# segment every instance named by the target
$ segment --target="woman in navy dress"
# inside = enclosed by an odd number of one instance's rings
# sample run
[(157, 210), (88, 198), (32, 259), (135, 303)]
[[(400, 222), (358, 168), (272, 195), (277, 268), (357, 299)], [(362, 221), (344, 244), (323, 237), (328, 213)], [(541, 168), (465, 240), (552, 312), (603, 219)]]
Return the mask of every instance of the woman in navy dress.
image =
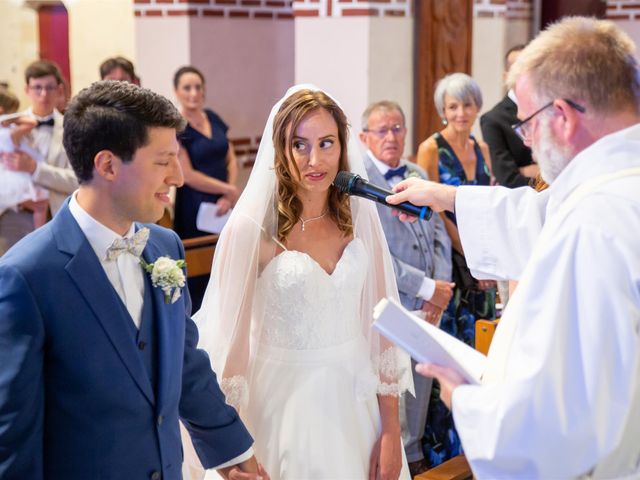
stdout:
[[(445, 127), (423, 142), (418, 148), (417, 163), (426, 170), (431, 180), (451, 185), (489, 185), (491, 180), (489, 148), (485, 143), (475, 139), (471, 131), (482, 105), (482, 98), (479, 86), (469, 75), (459, 73), (446, 76), (438, 82), (434, 96), (436, 107)], [(442, 218), (452, 241), (453, 280), (456, 284), (452, 298), (442, 317), (441, 328), (471, 346), (475, 344), (475, 321), (480, 318), (487, 319), (495, 318), (495, 281), (474, 279), (467, 268), (454, 214), (447, 212)], [(451, 413), (439, 399), (439, 389), (434, 381), (425, 434), (425, 458), (429, 459), (432, 466), (461, 453), (461, 446), (453, 424)]]
[[(181, 112), (188, 124), (185, 130), (180, 136), (181, 147), (179, 157), (184, 176), (184, 186), (176, 190), (174, 229), (183, 240), (210, 234), (197, 229), (196, 219), (201, 203), (206, 202), (218, 205), (218, 215), (223, 215), (233, 206), (238, 197), (238, 190), (236, 186), (237, 164), (233, 146), (226, 136), (228, 127), (220, 117), (212, 111), (204, 108), (205, 90), (205, 78), (199, 70), (191, 66), (186, 66), (179, 69), (174, 76), (175, 93), (181, 106)], [(188, 284), (192, 298), (194, 311), (198, 309), (208, 281), (208, 276), (190, 278)]]

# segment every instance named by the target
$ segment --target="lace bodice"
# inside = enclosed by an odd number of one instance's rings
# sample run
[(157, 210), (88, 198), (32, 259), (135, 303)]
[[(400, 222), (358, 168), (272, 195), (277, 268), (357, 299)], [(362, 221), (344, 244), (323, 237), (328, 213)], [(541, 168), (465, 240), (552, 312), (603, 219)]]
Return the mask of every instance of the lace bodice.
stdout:
[(261, 338), (261, 343), (288, 349), (317, 349), (338, 345), (354, 338), (360, 333), (361, 323), (359, 316), (361, 294), (367, 272), (368, 260), (364, 246), (360, 240), (356, 238), (347, 245), (333, 273), (329, 275), (318, 263), (305, 253), (286, 250), (277, 256), (266, 266), (259, 279), (259, 288), (264, 300), (264, 313)]

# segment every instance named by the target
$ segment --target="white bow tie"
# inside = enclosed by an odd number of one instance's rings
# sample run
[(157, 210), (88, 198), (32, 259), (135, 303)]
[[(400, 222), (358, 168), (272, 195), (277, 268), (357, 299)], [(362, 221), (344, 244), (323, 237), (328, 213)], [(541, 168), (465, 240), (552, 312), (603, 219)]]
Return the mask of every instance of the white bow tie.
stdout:
[(139, 230), (130, 238), (116, 238), (106, 252), (105, 256), (105, 260), (110, 261), (116, 260), (120, 254), (127, 252), (136, 257), (140, 257), (146, 245), (150, 231), (146, 227)]

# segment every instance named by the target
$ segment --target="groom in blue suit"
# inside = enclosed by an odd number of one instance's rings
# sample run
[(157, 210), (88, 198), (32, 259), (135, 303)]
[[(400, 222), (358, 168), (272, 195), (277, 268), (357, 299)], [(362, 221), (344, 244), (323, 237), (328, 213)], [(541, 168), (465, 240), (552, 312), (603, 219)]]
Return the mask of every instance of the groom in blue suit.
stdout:
[(173, 232), (150, 224), (160, 218), (169, 200), (169, 188), (183, 184), (176, 135), (184, 126), (184, 120), (168, 100), (148, 90), (122, 82), (98, 82), (83, 90), (70, 104), (64, 119), (64, 145), (80, 185), (52, 221), (23, 239), (0, 259), (0, 479), (115, 479), (180, 479), (182, 458), (179, 419), (186, 425), (202, 464), (232, 478), (257, 478), (264, 473), (252, 453), (252, 439), (233, 408), (227, 406), (205, 353), (196, 349), (199, 334), (189, 316), (190, 302), (179, 260), (185, 257), (181, 242)]
[[(401, 222), (388, 207), (378, 204), (378, 212), (393, 261), (400, 299), (404, 307), (415, 312), (433, 324), (437, 324), (452, 295), (451, 272), (451, 244), (443, 223), (437, 214), (428, 222)], [(406, 135), (405, 118), (402, 109), (395, 101), (380, 101), (370, 105), (363, 114), (360, 138), (367, 150), (365, 165), (370, 182), (388, 189), (408, 176), (426, 177), (425, 173), (414, 164), (402, 159)], [(403, 396), (400, 406), (402, 437), (412, 478), (426, 470), (429, 464), (424, 458), (422, 444), (432, 383), (432, 379), (414, 373), (415, 398), (407, 394)]]

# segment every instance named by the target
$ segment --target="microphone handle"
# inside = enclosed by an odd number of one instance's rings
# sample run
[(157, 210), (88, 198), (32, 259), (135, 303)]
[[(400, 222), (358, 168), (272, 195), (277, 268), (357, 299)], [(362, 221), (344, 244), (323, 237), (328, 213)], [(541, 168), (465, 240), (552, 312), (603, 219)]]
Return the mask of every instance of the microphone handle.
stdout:
[(428, 220), (432, 217), (432, 212), (431, 208), (425, 206), (423, 207), (416, 206), (409, 202), (405, 202), (395, 205), (390, 204), (386, 201), (386, 197), (394, 193), (364, 181), (358, 182), (357, 187), (352, 189), (350, 193), (372, 200), (389, 207), (419, 218), (422, 220)]

